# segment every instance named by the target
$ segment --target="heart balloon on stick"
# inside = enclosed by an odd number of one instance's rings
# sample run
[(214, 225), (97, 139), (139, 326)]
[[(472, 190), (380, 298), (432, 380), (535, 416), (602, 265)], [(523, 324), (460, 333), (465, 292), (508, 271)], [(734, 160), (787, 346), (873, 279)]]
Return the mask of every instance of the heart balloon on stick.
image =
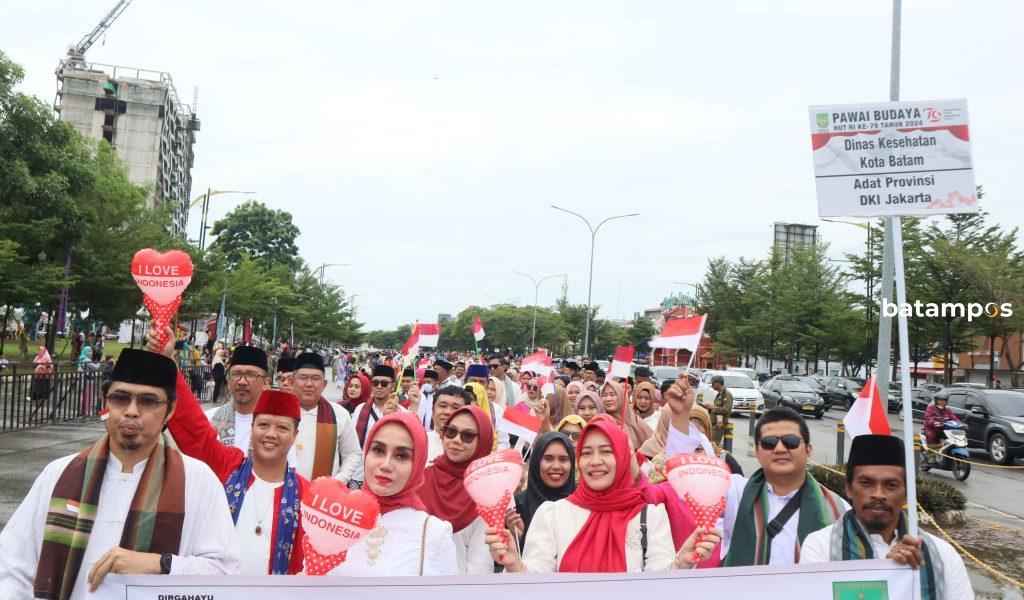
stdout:
[(301, 520), (305, 536), (303, 542), (304, 570), (307, 575), (323, 575), (344, 561), (347, 550), (354, 546), (375, 527), (380, 511), (379, 504), (374, 496), (361, 490), (351, 491), (335, 478), (326, 476), (315, 479), (306, 489), (300, 503)]
[(151, 248), (147, 248), (138, 251), (134, 256), (132, 262), (132, 275), (143, 293), (143, 303), (152, 315), (153, 327), (158, 333), (160, 348), (164, 347), (170, 339), (165, 331), (181, 302), (181, 296), (191, 280), (193, 272), (193, 265), (187, 253), (177, 250), (161, 253)]
[[(518, 450), (506, 449), (474, 461), (467, 467), (464, 476), (464, 485), (468, 493), (476, 504), (478, 513), (488, 526), (496, 528), (500, 532), (504, 531), (505, 514), (513, 493), (521, 482), (524, 469), (522, 458)], [(508, 543), (507, 537), (500, 533), (503, 542)]]
[[(694, 514), (696, 525), (708, 529), (712, 528), (725, 509), (727, 493), (731, 484), (731, 470), (724, 460), (717, 457), (704, 454), (677, 454), (668, 459), (665, 464), (666, 476), (672, 488)], [(690, 558), (695, 562), (700, 558), (695, 554)]]

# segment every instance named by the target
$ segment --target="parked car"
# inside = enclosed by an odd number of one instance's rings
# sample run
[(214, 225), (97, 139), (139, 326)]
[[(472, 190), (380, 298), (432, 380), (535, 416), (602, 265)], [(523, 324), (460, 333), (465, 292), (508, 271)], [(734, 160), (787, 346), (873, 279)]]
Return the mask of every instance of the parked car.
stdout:
[(897, 382), (889, 382), (889, 393), (887, 397), (887, 412), (892, 413), (900, 412), (899, 411), (902, 404), (902, 385)]
[[(925, 411), (929, 403), (931, 403), (934, 393), (922, 386), (911, 388), (912, 402), (911, 406), (912, 416), (914, 419), (923, 420)], [(898, 412), (899, 418), (903, 420), (902, 405), (901, 401)]]
[(825, 385), (830, 401), (830, 406), (837, 406), (845, 409), (849, 409), (862, 390), (865, 380), (857, 378), (832, 377), (827, 380)]
[(985, 384), (973, 382), (956, 382), (949, 387), (964, 387), (976, 389), (984, 389), (987, 387)]
[(813, 414), (815, 418), (821, 419), (825, 411), (823, 398), (805, 383), (791, 377), (779, 376), (765, 383), (760, 389), (765, 401), (765, 407), (770, 409), (779, 406), (787, 406), (803, 414)]
[(758, 414), (764, 410), (764, 399), (752, 380), (745, 374), (733, 371), (707, 370), (703, 374), (697, 389), (695, 398), (698, 403), (705, 406), (712, 405), (717, 394), (711, 386), (711, 381), (714, 376), (722, 376), (726, 387), (733, 395), (733, 413), (748, 413), (752, 410)]
[(944, 389), (943, 385), (936, 383), (925, 383), (920, 386), (934, 394), (935, 393)]
[(822, 399), (824, 403), (824, 410), (828, 411), (831, 407), (830, 399), (827, 393), (827, 390), (821, 378), (812, 376), (796, 376), (795, 379), (806, 384), (818, 394)]
[(685, 367), (667, 366), (656, 366), (651, 367), (652, 375), (652, 381), (660, 388), (661, 384), (666, 380), (670, 380), (674, 381), (677, 377), (679, 373), (683, 371)]
[(1011, 463), (1014, 459), (1024, 457), (1024, 393), (1010, 390), (995, 390), (962, 386), (952, 386), (937, 393), (934, 398), (948, 398), (948, 405), (956, 416), (967, 425), (967, 435), (969, 447), (983, 448), (994, 462), (1004, 465)]
[(747, 368), (737, 367), (733, 367), (729, 366), (731, 367), (727, 367), (727, 371), (731, 373), (740, 373), (748, 376), (752, 381), (757, 382), (757, 374), (755, 370)]

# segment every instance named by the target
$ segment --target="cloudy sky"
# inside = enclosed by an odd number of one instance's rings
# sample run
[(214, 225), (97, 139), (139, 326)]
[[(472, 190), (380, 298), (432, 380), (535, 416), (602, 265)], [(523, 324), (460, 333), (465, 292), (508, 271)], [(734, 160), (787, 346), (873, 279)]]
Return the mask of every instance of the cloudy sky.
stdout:
[[(329, 279), (358, 294), (359, 317), (370, 328), (386, 328), (500, 300), (533, 303), (533, 285), (512, 270), (543, 276), (567, 272), (570, 301), (586, 302), (590, 235), (582, 221), (550, 208), (551, 203), (582, 213), (594, 222), (623, 212), (641, 215), (608, 223), (597, 237), (593, 298), (605, 317), (628, 316), (685, 287), (670, 282), (698, 282), (709, 256), (761, 256), (769, 250), (773, 221), (816, 224), (835, 255), (863, 248), (863, 230), (817, 218), (806, 106), (813, 104), (885, 101), (888, 97), (891, 2), (881, 0), (666, 2), (597, 1), (423, 2), (136, 0), (87, 56), (91, 61), (171, 72), (181, 96), (190, 100), (197, 85), (202, 129), (197, 142), (193, 196), (209, 188), (257, 190), (262, 203), (290, 211), (300, 229), (299, 249), (308, 263), (351, 263), (327, 270)], [(910, 100), (968, 98), (977, 182), (986, 186), (985, 210), (1004, 225), (1024, 225), (1021, 137), (1024, 100), (1024, 44), (1019, 29), (1024, 9), (1012, 1), (908, 0), (904, 2), (902, 98)], [(22, 89), (51, 103), (57, 87), (53, 71), (63, 53), (107, 13), (115, 0), (6, 1), (0, 21), (0, 48), (28, 70)], [(560, 293), (560, 279), (541, 284), (540, 304), (551, 304)], [(220, 217), (242, 197), (215, 196), (211, 216)], [(188, 229), (197, 236), (199, 212), (194, 211)]]

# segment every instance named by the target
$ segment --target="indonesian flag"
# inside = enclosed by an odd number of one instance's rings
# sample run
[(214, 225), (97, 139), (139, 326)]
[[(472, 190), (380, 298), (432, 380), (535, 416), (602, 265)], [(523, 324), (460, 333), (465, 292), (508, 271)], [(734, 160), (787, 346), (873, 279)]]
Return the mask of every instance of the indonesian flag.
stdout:
[(428, 347), (432, 348), (437, 346), (440, 332), (440, 327), (439, 323), (428, 323), (424, 324), (419, 324), (417, 332), (418, 336), (418, 347)]
[(543, 352), (536, 352), (524, 358), (521, 367), (521, 371), (530, 371), (538, 375), (549, 376), (552, 369), (552, 359)]
[(473, 325), (472, 330), (475, 341), (481, 341), (485, 336), (485, 332), (481, 321), (479, 316), (475, 316)]
[(613, 377), (619, 377), (625, 379), (629, 377), (632, 362), (634, 354), (634, 346), (629, 345), (627, 346), (617, 346), (615, 352), (613, 360), (610, 369), (610, 375)]
[(860, 395), (854, 403), (843, 420), (844, 426), (852, 438), (867, 434), (891, 435), (891, 429), (887, 419), (886, 410), (882, 405), (874, 375), (872, 376), (862, 390)]
[(650, 348), (685, 349), (695, 352), (700, 343), (706, 321), (706, 315), (698, 315), (690, 317), (666, 320), (662, 332), (649, 343)]
[(420, 344), (419, 331), (420, 325), (417, 323), (413, 328), (409, 338), (403, 346), (401, 350), (402, 355), (406, 357), (411, 357), (417, 353), (417, 350)]
[(541, 418), (533, 416), (528, 413), (508, 407), (503, 407), (497, 404), (491, 404), (492, 410), (495, 414), (495, 424), (497, 429), (506, 433), (517, 436), (532, 444), (539, 433), (542, 422)]

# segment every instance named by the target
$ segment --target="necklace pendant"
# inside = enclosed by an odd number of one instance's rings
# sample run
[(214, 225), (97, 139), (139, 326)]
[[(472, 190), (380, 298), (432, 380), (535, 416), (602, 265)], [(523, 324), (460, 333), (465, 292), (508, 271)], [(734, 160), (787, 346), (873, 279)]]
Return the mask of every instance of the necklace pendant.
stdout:
[(255, 533), (258, 537), (259, 536), (262, 534), (262, 529), (261, 525), (258, 524), (255, 528)]

